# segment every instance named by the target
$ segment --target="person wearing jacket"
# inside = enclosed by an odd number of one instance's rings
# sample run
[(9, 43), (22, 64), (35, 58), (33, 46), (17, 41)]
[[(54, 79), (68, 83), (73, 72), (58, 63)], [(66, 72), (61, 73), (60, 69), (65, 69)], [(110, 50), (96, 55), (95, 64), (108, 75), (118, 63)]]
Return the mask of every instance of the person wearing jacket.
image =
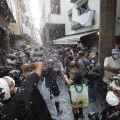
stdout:
[(49, 59), (48, 62), (48, 66), (44, 68), (42, 77), (45, 78), (45, 85), (48, 89), (49, 91), (50, 89), (50, 98), (52, 98), (51, 94), (52, 95), (54, 96), (56, 110), (57, 112), (57, 116), (61, 115), (62, 114), (62, 110), (60, 110), (60, 106), (59, 99), (58, 97), (60, 93), (59, 88), (57, 82), (57, 77), (61, 72), (57, 69), (54, 68), (54, 64), (52, 59)]
[[(43, 69), (43, 65), (44, 66), (42, 62), (38, 62), (30, 64), (25, 64), (22, 66), (22, 70), (24, 71), (31, 68), (35, 71), (33, 72), (25, 78), (25, 79), (21, 84), (19, 88), (17, 89), (16, 93), (13, 98), (9, 103), (4, 106), (3, 107), (1, 111), (1, 116), (0, 120), (16, 120), (14, 119), (21, 120), (52, 120), (52, 119), (46, 104), (44, 100), (37, 87), (37, 85), (39, 81), (42, 74)], [(5, 89), (3, 85), (0, 89), (3, 90)], [(3, 95), (3, 99), (4, 101), (4, 97)]]

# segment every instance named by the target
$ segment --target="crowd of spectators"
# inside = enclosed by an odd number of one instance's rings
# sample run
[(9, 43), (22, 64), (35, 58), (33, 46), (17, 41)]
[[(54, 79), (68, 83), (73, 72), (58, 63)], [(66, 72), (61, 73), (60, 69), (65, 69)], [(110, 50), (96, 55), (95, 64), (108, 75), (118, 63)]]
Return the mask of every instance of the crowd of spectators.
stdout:
[[(49, 111), (45, 102), (37, 87), (39, 80), (45, 80), (45, 84), (50, 92), (50, 99), (54, 98), (55, 101), (56, 113), (58, 116), (62, 114), (58, 97), (60, 93), (59, 88), (56, 81), (57, 77), (61, 76), (65, 79), (65, 83), (68, 87), (74, 84), (81, 84), (81, 81), (84, 79), (85, 84), (89, 86), (89, 98), (90, 102), (96, 102), (98, 91), (99, 82), (102, 75), (102, 66), (98, 60), (99, 53), (98, 55), (98, 50), (95, 46), (89, 50), (82, 45), (81, 41), (78, 41), (78, 44), (75, 46), (69, 46), (63, 47), (57, 46), (49, 48), (32, 49), (30, 45), (26, 45), (24, 49), (15, 50), (11, 50), (9, 54), (5, 55), (1, 58), (2, 64), (0, 67), (0, 102), (3, 103), (1, 111), (1, 120), (9, 120), (9, 118), (24, 120), (23, 118), (26, 118), (26, 120), (34, 120), (32, 119), (39, 120), (52, 120)], [(105, 58), (104, 67), (105, 72), (103, 80), (106, 86), (110, 86), (114, 89), (120, 90), (120, 80), (117, 84), (117, 89), (114, 83), (110, 83), (109, 77), (119, 74), (120, 70), (120, 56), (119, 50), (116, 48), (112, 50), (112, 56)], [(112, 106), (116, 106), (119, 108), (120, 99), (119, 96), (119, 92), (117, 92), (117, 96), (114, 92), (107, 92), (107, 96), (106, 101)], [(75, 120), (78, 120), (79, 117), (84, 117), (83, 113), (82, 108), (73, 109), (73, 112)], [(15, 110), (11, 109), (12, 113), (6, 107), (11, 106), (9, 105), (13, 105)], [(111, 100), (113, 93), (114, 95), (114, 101)], [(26, 99), (23, 98), (27, 95)]]

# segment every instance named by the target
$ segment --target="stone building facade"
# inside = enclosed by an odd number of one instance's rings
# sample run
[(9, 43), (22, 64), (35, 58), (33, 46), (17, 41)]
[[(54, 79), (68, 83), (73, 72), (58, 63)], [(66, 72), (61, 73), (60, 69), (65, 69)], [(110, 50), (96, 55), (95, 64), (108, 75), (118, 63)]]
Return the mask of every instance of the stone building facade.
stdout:
[(0, 49), (1, 49), (7, 53), (9, 53), (10, 49), (11, 48), (20, 49), (23, 44), (27, 44), (31, 45), (35, 40), (33, 36), (33, 26), (34, 28), (33, 18), (31, 12), (30, 4), (31, 0), (0, 0)]
[(33, 28), (32, 19), (30, 12), (30, 8), (29, 6), (30, 0), (25, 1), (23, 0), (15, 0), (16, 14), (17, 22), (12, 24), (13, 32), (10, 36), (10, 42), (11, 47), (18, 49), (23, 45), (26, 44), (31, 44), (32, 39), (33, 41), (32, 37), (33, 39), (32, 28)]
[(52, 40), (60, 38), (65, 36), (65, 16), (66, 4), (66, 0), (65, 1), (61, 0), (40, 0), (43, 2), (42, 11), (41, 27), (42, 31), (41, 29), (41, 35), (43, 42), (44, 45), (53, 44)]
[(8, 53), (10, 49), (9, 48), (10, 44), (9, 39), (9, 34), (12, 33), (11, 23), (15, 23), (16, 22), (16, 18), (15, 5), (14, 0), (1, 0), (0, 3), (0, 50), (5, 52)]

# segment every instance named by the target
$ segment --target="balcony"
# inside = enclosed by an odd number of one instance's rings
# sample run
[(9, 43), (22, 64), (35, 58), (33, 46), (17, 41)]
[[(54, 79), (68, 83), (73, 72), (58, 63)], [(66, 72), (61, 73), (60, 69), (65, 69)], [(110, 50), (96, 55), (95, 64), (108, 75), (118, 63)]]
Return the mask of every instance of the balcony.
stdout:
[(25, 25), (27, 24), (22, 23), (22, 30), (23, 34), (28, 35), (30, 38), (32, 36), (31, 31), (31, 29), (30, 28)]
[(78, 0), (70, 0), (71, 3), (74, 3)]
[(11, 23), (15, 23), (16, 21), (16, 11), (15, 4), (13, 0), (1, 0), (0, 5), (0, 13), (4, 16), (6, 21), (10, 23), (11, 21)]
[(95, 24), (95, 11), (93, 10), (91, 10), (79, 16), (77, 16), (77, 17), (72, 19), (72, 30), (79, 29), (77, 28), (87, 27)]

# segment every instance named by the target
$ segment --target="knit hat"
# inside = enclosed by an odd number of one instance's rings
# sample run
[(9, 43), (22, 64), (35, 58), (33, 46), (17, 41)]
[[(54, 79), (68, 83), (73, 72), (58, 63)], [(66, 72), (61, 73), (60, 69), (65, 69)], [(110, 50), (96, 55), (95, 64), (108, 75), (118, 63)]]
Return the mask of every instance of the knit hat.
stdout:
[(69, 52), (72, 48), (71, 47), (67, 47), (67, 49)]
[[(3, 89), (1, 90), (3, 94), (4, 92), (3, 101), (6, 100), (7, 100), (11, 97), (9, 87), (7, 82), (2, 78), (0, 78), (0, 89)], [(2, 99), (1, 97), (0, 100)]]
[(15, 87), (15, 81), (13, 80), (14, 79), (8, 76), (4, 76), (3, 79), (5, 78), (8, 79), (13, 82), (13, 83)]
[(117, 49), (112, 49), (112, 52), (110, 53), (119, 54), (119, 50)]
[(26, 56), (24, 52), (20, 52), (19, 55), (19, 57), (23, 57)]
[(106, 100), (110, 106), (115, 106), (119, 104), (119, 100), (115, 94), (114, 95), (113, 91), (110, 91), (107, 93)]

